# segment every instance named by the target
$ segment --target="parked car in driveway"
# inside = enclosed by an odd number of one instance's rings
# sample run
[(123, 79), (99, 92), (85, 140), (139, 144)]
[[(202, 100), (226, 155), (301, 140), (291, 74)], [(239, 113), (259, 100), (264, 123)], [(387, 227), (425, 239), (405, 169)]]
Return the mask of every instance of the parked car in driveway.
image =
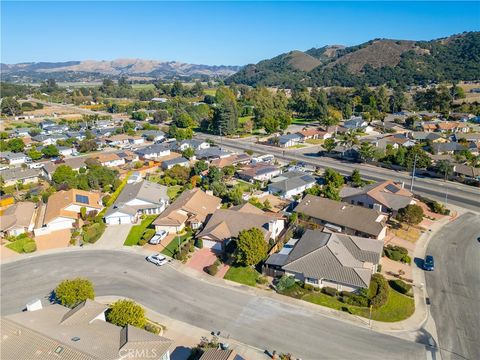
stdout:
[(149, 241), (150, 244), (155, 245), (159, 244), (161, 241), (162, 240), (167, 236), (167, 232), (163, 230), (161, 230), (155, 234)]
[(434, 269), (434, 260), (433, 256), (429, 255), (427, 255), (423, 263), (423, 269), (427, 271), (433, 271)]
[(146, 260), (158, 266), (161, 266), (167, 263), (168, 263), (168, 261), (166, 257), (160, 254), (152, 254), (146, 258)]

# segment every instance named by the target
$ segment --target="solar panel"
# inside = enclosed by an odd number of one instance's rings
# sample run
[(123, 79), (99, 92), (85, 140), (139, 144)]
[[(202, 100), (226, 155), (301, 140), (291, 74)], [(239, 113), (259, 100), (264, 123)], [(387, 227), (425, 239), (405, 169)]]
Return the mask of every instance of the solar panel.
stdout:
[(386, 186), (386, 189), (391, 192), (394, 193), (398, 192), (400, 190), (397, 187), (391, 184), (390, 184)]
[(89, 204), (89, 201), (88, 196), (82, 195), (77, 194), (76, 197), (76, 202), (85, 204)]

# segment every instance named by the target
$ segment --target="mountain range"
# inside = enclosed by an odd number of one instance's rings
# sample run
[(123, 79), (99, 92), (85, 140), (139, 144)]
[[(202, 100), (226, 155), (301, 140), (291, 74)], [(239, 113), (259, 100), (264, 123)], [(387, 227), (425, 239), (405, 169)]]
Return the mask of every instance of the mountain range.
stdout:
[(108, 77), (117, 77), (122, 76), (152, 78), (170, 79), (177, 78), (181, 79), (204, 78), (223, 78), (233, 74), (239, 70), (240, 66), (226, 66), (222, 65), (218, 66), (190, 64), (172, 61), (166, 62), (152, 60), (136, 59), (118, 59), (110, 61), (96, 61), (92, 60), (80, 61), (56, 62), (44, 62), (9, 64), (1, 64), (2, 80), (9, 81), (41, 81), (51, 77), (59, 81), (91, 81), (98, 80)]
[(355, 46), (347, 47), (339, 45), (328, 46), (302, 51), (295, 50), (258, 63), (245, 66), (238, 72), (230, 77), (227, 82), (252, 85), (280, 86), (293, 88), (297, 86), (354, 86), (362, 84), (377, 85), (386, 83), (406, 85), (445, 81), (480, 80), (480, 32), (467, 32), (445, 38), (428, 41), (420, 41), (377, 39)]

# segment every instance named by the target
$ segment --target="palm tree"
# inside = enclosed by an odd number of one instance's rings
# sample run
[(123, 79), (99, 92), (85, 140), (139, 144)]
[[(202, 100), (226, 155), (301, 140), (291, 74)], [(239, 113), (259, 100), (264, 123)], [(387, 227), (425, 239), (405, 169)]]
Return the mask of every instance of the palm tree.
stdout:
[[(350, 132), (345, 133), (343, 137), (340, 142), (340, 144), (346, 148), (348, 150), (352, 149), (354, 145), (358, 144), (359, 142), (358, 137), (356, 133), (352, 131), (348, 131)], [(344, 155), (345, 151), (343, 151), (342, 156)]]

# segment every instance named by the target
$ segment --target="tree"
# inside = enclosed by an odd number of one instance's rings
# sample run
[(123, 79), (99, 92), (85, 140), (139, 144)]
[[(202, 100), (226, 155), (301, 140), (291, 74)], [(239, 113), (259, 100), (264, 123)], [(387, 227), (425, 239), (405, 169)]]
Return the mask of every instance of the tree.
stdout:
[(360, 171), (357, 169), (355, 169), (352, 171), (351, 180), (354, 185), (354, 186), (359, 187), (363, 184), (362, 177), (361, 179)]
[(332, 200), (339, 201), (341, 200), (339, 192), (339, 188), (335, 187), (333, 183), (329, 183), (323, 188), (322, 192), (324, 196), (325, 197)]
[(349, 131), (347, 132), (346, 132), (340, 142), (341, 144), (342, 145), (348, 150), (352, 149), (354, 145), (358, 144), (359, 140), (358, 141), (358, 136), (353, 131)]
[(111, 307), (107, 313), (107, 320), (113, 324), (123, 327), (127, 325), (131, 325), (137, 327), (142, 328), (146, 325), (146, 320), (145, 311), (143, 307), (131, 300), (124, 299), (114, 302)]
[(7, 148), (9, 151), (17, 153), (20, 152), (24, 151), (25, 145), (22, 139), (18, 138), (14, 138), (7, 142)]
[(216, 106), (214, 110), (213, 118), (212, 129), (215, 133), (222, 135), (228, 135), (232, 134), (236, 132), (238, 128), (238, 112), (235, 94), (233, 92), (231, 89), (222, 86), (217, 89), (216, 96)]
[(169, 118), (169, 115), (167, 111), (163, 110), (158, 110), (160, 111), (156, 111), (153, 115), (153, 118), (152, 123), (153, 123), (157, 124), (166, 122)]
[(334, 138), (329, 138), (324, 141), (323, 145), (322, 145), (325, 150), (328, 153), (332, 152), (335, 147), (336, 147), (336, 143)]
[(95, 140), (91, 139), (85, 139), (81, 141), (80, 141), (78, 149), (81, 153), (89, 152), (94, 151), (97, 149), (97, 144)]
[(367, 161), (372, 160), (375, 156), (376, 149), (373, 145), (367, 142), (362, 142), (358, 150), (359, 152), (360, 157), (363, 161)]
[(344, 183), (344, 177), (338, 172), (330, 168), (327, 168), (324, 175), (325, 179), (326, 185), (331, 184), (336, 188), (340, 188)]
[(409, 225), (416, 225), (420, 223), (423, 219), (424, 213), (423, 214), (423, 209), (418, 205), (407, 205), (407, 206), (398, 210), (398, 213), (396, 217), (399, 221), (407, 223)]
[(87, 210), (86, 207), (82, 206), (80, 209), (80, 211), (81, 219), (84, 220), (86, 219)]
[(244, 230), (239, 233), (237, 241), (237, 248), (235, 254), (236, 262), (245, 266), (252, 266), (257, 264), (267, 256), (267, 244), (264, 238), (264, 234), (259, 228), (253, 228), (248, 230)]
[(50, 158), (56, 157), (59, 156), (59, 152), (56, 146), (52, 144), (53, 145), (49, 145), (45, 146), (42, 150), (42, 153), (45, 157)]
[[(17, 115), (22, 113), (22, 109), (20, 105), (17, 100), (13, 97), (6, 97), (1, 100), (1, 111), (2, 115), (13, 116)], [(2, 86), (3, 88), (3, 83)]]
[(88, 299), (93, 300), (95, 296), (93, 285), (88, 279), (82, 278), (77, 278), (69, 280), (68, 279), (63, 281), (55, 288), (54, 292), (56, 300), (60, 302), (63, 305), (72, 308), (84, 301)]
[(192, 170), (194, 175), (199, 175), (203, 172), (208, 169), (208, 164), (203, 160), (198, 160), (194, 165)]
[(195, 150), (193, 148), (189, 147), (182, 152), (182, 156), (187, 159), (190, 159), (195, 156)]
[(194, 127), (196, 124), (193, 118), (187, 113), (183, 112), (179, 114), (175, 114), (173, 118), (173, 124), (174, 124), (179, 128), (187, 128)]
[(235, 205), (239, 205), (243, 203), (243, 192), (241, 187), (234, 187), (234, 188), (230, 190), (227, 194), (228, 200)]
[(65, 184), (69, 186), (70, 187), (74, 187), (76, 182), (76, 178), (77, 174), (70, 166), (62, 164), (63, 165), (59, 165), (53, 174), (52, 177), (53, 182), (58, 185)]
[(435, 167), (435, 169), (438, 173), (442, 174), (445, 178), (446, 180), (453, 172), (453, 165), (447, 160), (441, 160), (439, 161), (438, 161)]

